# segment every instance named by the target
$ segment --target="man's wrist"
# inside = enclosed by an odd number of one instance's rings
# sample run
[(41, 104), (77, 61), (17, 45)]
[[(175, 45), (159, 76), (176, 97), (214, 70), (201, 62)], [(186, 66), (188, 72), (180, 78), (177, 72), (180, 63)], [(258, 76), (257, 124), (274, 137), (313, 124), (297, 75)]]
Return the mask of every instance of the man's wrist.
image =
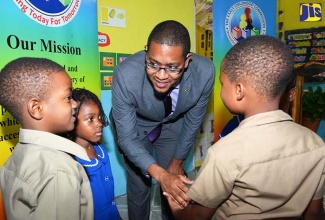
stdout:
[(173, 157), (170, 163), (173, 164), (178, 165), (182, 165), (184, 160), (180, 159), (175, 159), (177, 158)]
[(150, 165), (147, 171), (147, 173), (159, 183), (160, 183), (161, 178), (160, 178), (162, 174), (167, 173), (167, 171), (155, 163), (151, 165)]

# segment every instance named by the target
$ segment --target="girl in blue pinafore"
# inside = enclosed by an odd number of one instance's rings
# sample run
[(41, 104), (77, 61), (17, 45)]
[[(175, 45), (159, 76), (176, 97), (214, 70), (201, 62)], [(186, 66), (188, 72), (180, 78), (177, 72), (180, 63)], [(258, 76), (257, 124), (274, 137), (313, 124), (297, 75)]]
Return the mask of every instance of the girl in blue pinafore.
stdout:
[(103, 109), (100, 101), (97, 96), (88, 90), (84, 89), (74, 89), (72, 92), (72, 97), (77, 103), (75, 128), (71, 134), (73, 140), (85, 149), (91, 161), (87, 161), (77, 158), (78, 162), (83, 165), (89, 178), (93, 196), (94, 206), (94, 220), (117, 220), (121, 219), (116, 206), (114, 198), (114, 180), (112, 174), (109, 157), (106, 148), (100, 143), (103, 127), (108, 126), (108, 121)]

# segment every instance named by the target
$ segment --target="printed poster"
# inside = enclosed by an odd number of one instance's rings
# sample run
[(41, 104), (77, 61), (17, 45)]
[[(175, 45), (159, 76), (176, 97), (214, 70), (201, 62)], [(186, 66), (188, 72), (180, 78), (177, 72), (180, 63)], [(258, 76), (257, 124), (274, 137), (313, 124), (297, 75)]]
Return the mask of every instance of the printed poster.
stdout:
[[(94, 0), (53, 0), (49, 1), (29, 0), (2, 0), (0, 4), (0, 25), (1, 29), (0, 40), (1, 55), (0, 64), (0, 68), (12, 60), (22, 56), (31, 57), (42, 57), (51, 59), (62, 65), (71, 77), (74, 87), (86, 87), (99, 96), (100, 90), (100, 83), (98, 61), (98, 45), (97, 22), (97, 2)], [(7, 159), (13, 150), (15, 145), (18, 141), (20, 124), (15, 120), (7, 110), (0, 106), (0, 167)]]

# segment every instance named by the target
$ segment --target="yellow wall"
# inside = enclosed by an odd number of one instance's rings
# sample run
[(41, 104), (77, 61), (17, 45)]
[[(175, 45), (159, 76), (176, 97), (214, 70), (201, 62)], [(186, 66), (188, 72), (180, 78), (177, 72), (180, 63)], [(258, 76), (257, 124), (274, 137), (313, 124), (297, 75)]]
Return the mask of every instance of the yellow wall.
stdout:
[[(106, 1), (108, 0), (98, 0), (98, 6), (106, 6), (114, 8), (125, 9), (126, 28), (120, 28), (104, 26), (99, 26), (99, 31), (104, 32), (110, 36), (111, 44), (107, 47), (99, 49), (102, 51), (130, 53), (134, 53), (140, 50), (144, 49), (148, 36), (153, 27), (160, 22), (166, 20), (177, 20), (187, 27), (190, 33), (193, 52), (195, 49), (195, 29), (194, 6), (194, 0), (146, 0), (136, 1), (114, 0)], [(100, 14), (98, 20), (100, 25)]]
[[(302, 0), (278, 0), (278, 16), (277, 20), (278, 26), (278, 36), (280, 36), (280, 39), (284, 40), (285, 31), (290, 30), (303, 29), (307, 28), (324, 27), (325, 25), (325, 1), (323, 0), (308, 0), (310, 1)], [(321, 14), (322, 12), (322, 17), (321, 21), (309, 21), (301, 22), (300, 19), (300, 3), (318, 3), (316, 4), (322, 3)]]
[[(195, 142), (194, 149), (194, 163), (195, 167), (201, 166), (204, 160), (207, 153), (207, 149), (214, 143), (214, 130), (213, 126), (214, 120), (214, 92), (212, 92), (211, 95), (206, 114), (199, 133)], [(201, 27), (198, 24), (196, 27), (196, 53), (209, 58), (212, 60), (213, 56), (212, 49), (213, 51), (212, 40), (212, 31)]]

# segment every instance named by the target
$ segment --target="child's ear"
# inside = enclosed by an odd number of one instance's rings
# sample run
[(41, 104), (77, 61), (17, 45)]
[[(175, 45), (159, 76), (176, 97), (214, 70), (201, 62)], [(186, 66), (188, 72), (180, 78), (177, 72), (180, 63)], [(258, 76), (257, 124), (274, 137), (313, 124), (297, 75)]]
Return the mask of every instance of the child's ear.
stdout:
[(236, 86), (236, 95), (237, 101), (239, 101), (243, 99), (245, 95), (245, 86), (241, 83), (237, 83)]
[(43, 117), (43, 108), (41, 100), (37, 98), (31, 98), (33, 99), (29, 100), (28, 105), (28, 111), (30, 116), (38, 120), (42, 119)]

